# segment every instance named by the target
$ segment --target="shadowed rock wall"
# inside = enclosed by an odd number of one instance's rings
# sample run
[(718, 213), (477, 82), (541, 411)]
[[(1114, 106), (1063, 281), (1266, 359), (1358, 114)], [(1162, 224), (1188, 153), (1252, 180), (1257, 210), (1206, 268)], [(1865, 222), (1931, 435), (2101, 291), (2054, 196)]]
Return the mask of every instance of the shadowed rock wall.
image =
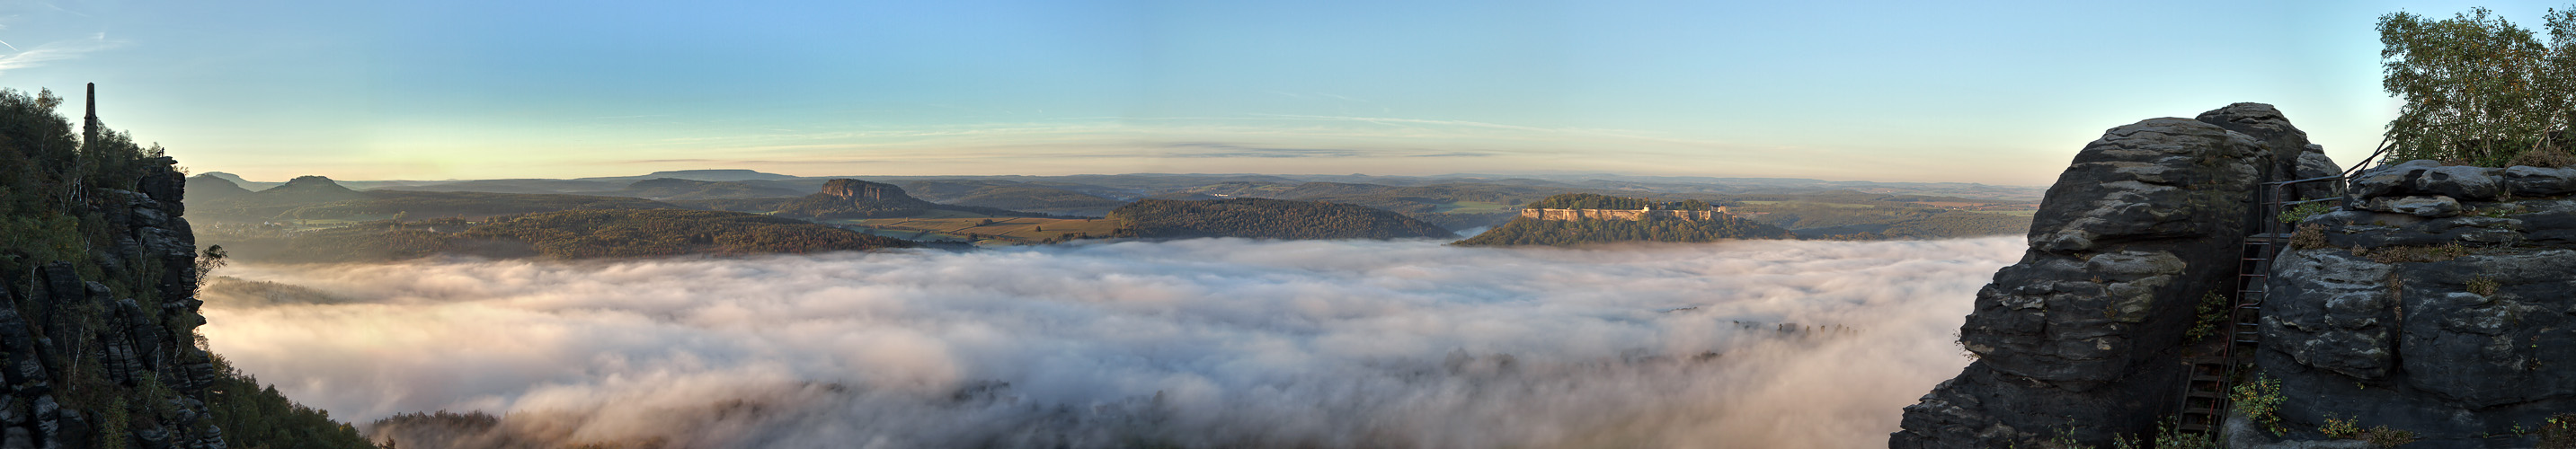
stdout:
[[(2412, 161), (2357, 174), (2352, 189), (2354, 209), (2315, 215), (2300, 222), (2315, 234), (2285, 255), (2269, 287), (2275, 292), (2264, 311), (2259, 371), (2281, 381), (2284, 402), (2278, 412), (2291, 440), (2325, 439), (2316, 429), (2328, 418), (2352, 419), (2362, 427), (2383, 426), (2413, 432), (2423, 439), (2407, 448), (2531, 447), (2539, 442), (2531, 433), (2550, 415), (2576, 411), (2576, 294), (2576, 198), (2576, 169), (2446, 166), (2430, 161)], [(2277, 438), (2247, 429), (2232, 438), (2254, 448)]]
[(2019, 263), (2002, 269), (1978, 295), (1975, 309), (1961, 329), (1960, 343), (1978, 359), (1905, 411), (1901, 429), (1889, 439), (1893, 448), (1981, 448), (2023, 446), (2066, 435), (2084, 444), (2108, 447), (2113, 436), (2142, 434), (2178, 405), (2184, 365), (2179, 364), (2184, 331), (2194, 323), (2194, 308), (2203, 294), (2232, 292), (2241, 240), (2252, 221), (2253, 193), (2261, 182), (2311, 173), (2333, 173), (2333, 164), (2276, 110), (2268, 105), (2241, 103), (2200, 115), (2198, 119), (2158, 118), (2114, 128), (2081, 150), (2042, 202), (2029, 235), (2030, 248)]
[(194, 295), (197, 278), (194, 240), (180, 200), (186, 182), (168, 157), (145, 160), (138, 191), (95, 189), (82, 206), (97, 214), (114, 245), (89, 249), (88, 261), (47, 261), (24, 273), (0, 273), (0, 331), (0, 376), (7, 383), (0, 391), (0, 449), (114, 447), (145, 448), (221, 448), (225, 445), (203, 401), (217, 376), (208, 353), (196, 346), (193, 329), (205, 323)]

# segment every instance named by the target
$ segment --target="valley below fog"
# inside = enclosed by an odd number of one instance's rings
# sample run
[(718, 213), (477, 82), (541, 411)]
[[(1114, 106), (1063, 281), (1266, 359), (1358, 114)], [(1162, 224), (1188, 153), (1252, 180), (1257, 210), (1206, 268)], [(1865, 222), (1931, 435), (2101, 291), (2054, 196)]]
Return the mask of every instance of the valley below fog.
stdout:
[(412, 412), (485, 412), (499, 420), (406, 418), (374, 429), (406, 447), (494, 447), (656, 442), (685, 447), (1671, 447), (1862, 447), (1884, 445), (1903, 408), (1969, 362), (1951, 341), (1979, 288), (2024, 250), (2021, 237), (1927, 241), (1747, 241), (1576, 248), (1462, 248), (1437, 240), (1357, 241), (1171, 240), (1036, 246), (957, 252), (918, 250), (790, 256), (583, 261), (432, 259), (373, 264), (234, 264), (204, 292), (212, 350), (291, 397), (358, 424)]

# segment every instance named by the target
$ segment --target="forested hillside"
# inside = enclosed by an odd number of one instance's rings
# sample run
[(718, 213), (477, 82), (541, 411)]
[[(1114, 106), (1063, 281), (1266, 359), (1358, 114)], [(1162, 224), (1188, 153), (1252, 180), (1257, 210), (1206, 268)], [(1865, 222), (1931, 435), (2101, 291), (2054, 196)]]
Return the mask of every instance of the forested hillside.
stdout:
[(733, 212), (661, 209), (564, 210), (560, 211), (494, 218), (476, 223), (457, 219), (370, 222), (304, 232), (281, 227), (221, 230), (213, 235), (234, 248), (235, 257), (247, 260), (286, 262), (348, 262), (401, 260), (442, 254), (500, 258), (535, 257), (562, 259), (829, 252), (914, 247), (909, 241), (865, 234), (792, 219)]
[(921, 199), (945, 204), (1055, 214), (1097, 217), (1128, 202), (1053, 186), (997, 180), (921, 180), (895, 183), (904, 187), (906, 191)]
[(1633, 210), (1650, 208), (1661, 210), (1715, 210), (1714, 206), (1699, 200), (1687, 200), (1668, 202), (1659, 202), (1646, 198), (1621, 197), (1584, 193), (1574, 193), (1551, 196), (1529, 204), (1523, 208), (1538, 209), (1594, 209)]
[(2030, 215), (1902, 206), (1864, 206), (1830, 203), (1781, 202), (1777, 203), (1737, 206), (1732, 208), (1739, 216), (1796, 231), (1802, 238), (1848, 240), (1958, 238), (1997, 235), (2018, 235), (2026, 233), (2031, 223)]
[(1121, 221), (1118, 236), (1152, 238), (1230, 237), (1289, 239), (1370, 239), (1451, 237), (1456, 234), (1432, 224), (1391, 212), (1357, 205), (1250, 198), (1209, 201), (1144, 200), (1113, 210), (1109, 218)]
[(244, 222), (307, 220), (349, 220), (356, 221), (394, 219), (471, 218), (577, 209), (675, 209), (679, 206), (639, 198), (583, 195), (376, 190), (354, 192), (321, 175), (300, 177), (286, 184), (257, 192), (242, 191), (225, 179), (201, 176), (187, 180), (190, 186), (213, 189), (214, 195), (190, 200), (192, 211), (210, 220)]

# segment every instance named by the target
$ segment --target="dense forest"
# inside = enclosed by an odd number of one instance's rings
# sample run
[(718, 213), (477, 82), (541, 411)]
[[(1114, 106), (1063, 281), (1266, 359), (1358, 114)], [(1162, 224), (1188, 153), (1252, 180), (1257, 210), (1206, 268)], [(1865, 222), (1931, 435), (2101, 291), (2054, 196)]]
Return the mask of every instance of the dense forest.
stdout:
[(208, 219), (225, 221), (422, 219), (446, 217), (471, 218), (577, 209), (676, 209), (680, 206), (638, 198), (588, 195), (375, 190), (362, 192), (347, 189), (327, 178), (316, 176), (299, 177), (283, 185), (252, 193), (224, 179), (198, 175), (187, 181), (191, 189), (203, 189), (213, 194), (188, 201), (194, 213)]
[[(950, 205), (933, 203), (909, 196), (902, 188), (889, 184), (870, 182), (852, 179), (834, 179), (824, 186), (823, 191), (779, 204), (774, 211), (777, 215), (825, 220), (892, 218), (913, 217), (940, 210), (992, 216), (1018, 217), (1057, 218), (1062, 216), (984, 207)], [(730, 205), (755, 203), (752, 200), (716, 203), (701, 203)]]
[(1586, 193), (1571, 193), (1551, 196), (1529, 204), (1524, 208), (1533, 209), (1593, 209), (1634, 210), (1650, 208), (1661, 210), (1715, 210), (1714, 206), (1699, 200), (1687, 200), (1671, 202), (1658, 202), (1645, 198), (1620, 197)]
[(865, 234), (792, 219), (734, 212), (664, 209), (584, 209), (499, 217), (480, 222), (452, 219), (368, 222), (327, 229), (300, 231), (285, 227), (247, 227), (210, 230), (210, 237), (232, 242), (234, 257), (246, 260), (286, 262), (344, 262), (401, 260), (444, 254), (500, 258), (539, 257), (562, 259), (829, 252), (914, 247), (910, 241)]
[(951, 205), (994, 208), (1007, 210), (1090, 216), (1098, 216), (1127, 202), (1058, 187), (1006, 181), (982, 180), (927, 180), (921, 181), (897, 182), (909, 192), (923, 199)]
[[(199, 444), (191, 438), (219, 438), (224, 446), (250, 448), (371, 448), (355, 429), (313, 409), (297, 405), (205, 353), (193, 296), (202, 270), (221, 258), (196, 259), (178, 201), (185, 187), (179, 170), (157, 145), (138, 145), (127, 133), (95, 128), (96, 140), (84, 144), (69, 121), (54, 110), (65, 101), (47, 90), (35, 94), (0, 88), (0, 302), (13, 306), (0, 310), (0, 342), (12, 367), (7, 388), (10, 444), (30, 444), (30, 436), (42, 438), (44, 447), (128, 447), (135, 444)], [(140, 361), (133, 352), (110, 353), (109, 346), (155, 354)]]
[(1803, 238), (1840, 240), (1917, 239), (1954, 238), (2000, 235), (2018, 235), (2028, 233), (2030, 216), (1917, 207), (1881, 206), (1856, 207), (1843, 204), (1777, 203), (1737, 207), (1737, 212), (1753, 220), (1793, 230)]
[(1432, 224), (1391, 212), (1357, 205), (1251, 198), (1203, 201), (1143, 200), (1113, 210), (1108, 217), (1122, 222), (1117, 236), (1149, 238), (1234, 237), (1284, 239), (1370, 239), (1451, 237), (1456, 234)]
[(1773, 226), (1721, 214), (1712, 220), (1688, 220), (1665, 218), (1642, 220), (1547, 220), (1527, 218), (1517, 218), (1500, 227), (1453, 244), (1464, 246), (1576, 245), (1642, 241), (1659, 242), (1708, 242), (1732, 239), (1774, 239), (1794, 237), (1789, 231)]

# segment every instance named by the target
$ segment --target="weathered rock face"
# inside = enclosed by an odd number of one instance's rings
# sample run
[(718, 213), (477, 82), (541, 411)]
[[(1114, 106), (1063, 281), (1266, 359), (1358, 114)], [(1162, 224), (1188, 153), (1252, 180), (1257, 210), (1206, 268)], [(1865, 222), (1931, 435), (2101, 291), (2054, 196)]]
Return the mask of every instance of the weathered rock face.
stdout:
[(819, 193), (850, 200), (875, 202), (896, 199), (908, 200), (913, 199), (899, 187), (889, 184), (870, 182), (853, 179), (834, 179), (827, 182)]
[(2406, 448), (2532, 447), (2537, 441), (2516, 431), (2535, 429), (2550, 415), (2576, 411), (2576, 340), (2576, 272), (2576, 200), (2558, 196), (2576, 192), (2576, 170), (2527, 167), (2491, 168), (2441, 165), (2431, 161), (2409, 161), (2356, 175), (2350, 200), (2360, 208), (2312, 216), (2300, 224), (2317, 228), (2325, 244), (2291, 249), (2278, 265), (2262, 322), (2264, 343), (2257, 360), (2263, 374), (2280, 379), (2284, 401), (2279, 412), (2292, 440), (2325, 438), (2316, 429), (2329, 417), (2414, 432), (2425, 439)]
[(911, 216), (929, 210), (934, 204), (910, 196), (897, 186), (854, 179), (834, 179), (827, 182), (818, 193), (781, 206), (779, 215), (825, 219), (881, 218)]
[(2164, 117), (2115, 128), (2083, 149), (2049, 192), (2032, 224), (2029, 249), (2020, 263), (2002, 269), (1977, 296), (1976, 309), (1961, 329), (1961, 343), (1979, 359), (1905, 410), (1901, 431), (1891, 436), (1891, 448), (1985, 448), (2024, 445), (2064, 435), (2083, 443), (2107, 447), (2112, 436), (2142, 434), (2179, 402), (2183, 332), (2194, 323), (2194, 307), (2204, 294), (2232, 290), (2239, 244), (2252, 217), (2253, 193), (2261, 182), (2315, 172), (2334, 173), (2333, 165), (2271, 106), (2241, 103), (2201, 115), (2198, 121)]
[[(2311, 143), (2304, 132), (2293, 127), (2283, 114), (2270, 105), (2258, 103), (2236, 103), (2223, 108), (2199, 114), (2196, 120), (2217, 125), (2228, 130), (2244, 134), (2262, 142), (2272, 158), (2265, 175), (2266, 181), (2282, 181), (2308, 179), (2338, 175), (2342, 169), (2323, 153), (2322, 147)], [(2298, 185), (2292, 192), (2296, 197), (2289, 200), (2328, 198), (2336, 194), (2330, 185), (2318, 183)]]
[(117, 244), (94, 249), (86, 261), (47, 261), (28, 273), (0, 273), (0, 311), (0, 389), (0, 448), (66, 447), (217, 448), (225, 446), (202, 399), (217, 376), (208, 354), (194, 344), (194, 329), (205, 322), (196, 299), (195, 242), (179, 202), (186, 182), (169, 158), (146, 159), (139, 191), (95, 190), (87, 206), (103, 218)]

